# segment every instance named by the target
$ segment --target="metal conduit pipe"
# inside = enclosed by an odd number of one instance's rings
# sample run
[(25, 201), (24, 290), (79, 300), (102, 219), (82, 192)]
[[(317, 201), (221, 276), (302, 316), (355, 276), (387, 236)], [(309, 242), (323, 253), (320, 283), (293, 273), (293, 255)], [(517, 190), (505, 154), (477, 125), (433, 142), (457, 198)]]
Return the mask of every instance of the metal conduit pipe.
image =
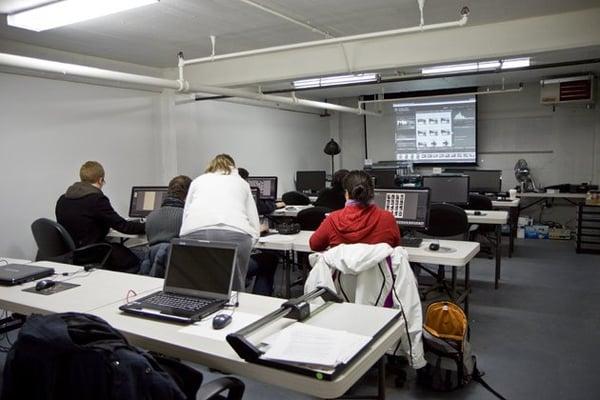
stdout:
[(381, 114), (362, 110), (358, 108), (348, 107), (334, 104), (291, 97), (268, 95), (236, 89), (224, 88), (202, 85), (195, 85), (191, 86), (189, 82), (182, 79), (172, 80), (142, 75), (121, 72), (85, 66), (26, 57), (3, 53), (0, 53), (0, 65), (25, 69), (68, 75), (137, 84), (163, 89), (170, 89), (182, 92), (199, 92), (258, 100), (262, 101), (295, 105), (301, 105), (309, 107), (358, 114), (366, 114), (376, 116)]
[(189, 65), (236, 58), (255, 55), (272, 53), (281, 51), (299, 49), (329, 45), (338, 44), (347, 42), (394, 36), (410, 33), (416, 33), (424, 31), (436, 30), (464, 26), (468, 20), (468, 8), (465, 7), (461, 12), (461, 18), (456, 21), (404, 28), (356, 35), (298, 43), (271, 47), (212, 56), (193, 59), (185, 60), (184, 65)]
[(329, 38), (334, 36), (327, 32), (322, 30), (306, 22), (304, 22), (274, 10), (266, 6), (262, 5), (250, 0), (238, 0), (246, 4), (257, 8), (271, 14), (284, 19), (295, 24), (303, 27), (311, 31), (322, 35)]

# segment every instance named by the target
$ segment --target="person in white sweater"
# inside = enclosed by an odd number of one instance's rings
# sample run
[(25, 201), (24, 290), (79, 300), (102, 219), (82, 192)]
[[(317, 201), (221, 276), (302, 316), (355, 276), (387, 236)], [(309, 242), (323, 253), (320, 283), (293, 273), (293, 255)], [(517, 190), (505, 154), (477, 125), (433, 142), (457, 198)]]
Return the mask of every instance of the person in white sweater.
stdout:
[(256, 205), (253, 198), (248, 183), (239, 176), (233, 158), (226, 154), (219, 154), (210, 163), (203, 174), (192, 181), (188, 192), (183, 212), (183, 219), (180, 234), (182, 238), (236, 243), (238, 249), (237, 262), (233, 285), (234, 290), (244, 290), (246, 276), (250, 254), (254, 241), (258, 240), (260, 231), (260, 223)]

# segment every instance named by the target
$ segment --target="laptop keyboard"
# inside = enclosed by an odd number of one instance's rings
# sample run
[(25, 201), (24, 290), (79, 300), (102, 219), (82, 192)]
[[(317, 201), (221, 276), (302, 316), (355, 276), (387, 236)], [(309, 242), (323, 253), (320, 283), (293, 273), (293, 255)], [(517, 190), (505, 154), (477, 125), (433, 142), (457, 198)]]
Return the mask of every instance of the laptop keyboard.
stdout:
[(419, 247), (421, 244), (423, 239), (422, 238), (414, 237), (403, 237), (402, 240), (402, 244), (400, 244), (404, 247)]
[(175, 308), (188, 311), (195, 311), (207, 306), (217, 301), (216, 299), (205, 299), (193, 297), (189, 297), (170, 294), (162, 293), (157, 294), (157, 295), (144, 299), (144, 302), (155, 306)]

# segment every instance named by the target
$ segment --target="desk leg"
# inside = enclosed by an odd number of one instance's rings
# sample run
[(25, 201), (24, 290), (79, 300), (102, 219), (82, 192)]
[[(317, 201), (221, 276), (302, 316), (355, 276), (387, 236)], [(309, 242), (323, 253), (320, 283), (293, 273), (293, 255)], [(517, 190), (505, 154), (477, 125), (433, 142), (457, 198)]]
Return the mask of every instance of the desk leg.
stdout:
[(293, 259), (291, 263), (290, 260), (291, 252), (289, 251), (285, 251), (284, 254), (284, 259), (283, 261), (284, 265), (285, 281), (284, 296), (289, 299), (291, 295), (291, 270), (293, 263)]
[(498, 289), (499, 285), (499, 281), (501, 273), (501, 248), (502, 242), (501, 229), (501, 225), (497, 224), (496, 227), (496, 243), (495, 266), (495, 289)]

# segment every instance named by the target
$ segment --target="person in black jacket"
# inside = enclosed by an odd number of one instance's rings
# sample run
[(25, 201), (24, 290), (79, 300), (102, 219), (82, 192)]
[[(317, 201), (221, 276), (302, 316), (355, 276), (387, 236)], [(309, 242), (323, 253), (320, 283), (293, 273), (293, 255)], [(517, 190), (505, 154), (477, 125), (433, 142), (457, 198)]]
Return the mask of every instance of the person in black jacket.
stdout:
[[(109, 200), (101, 190), (105, 183), (105, 173), (101, 164), (95, 161), (86, 161), (80, 169), (80, 182), (73, 183), (57, 201), (55, 211), (57, 221), (69, 232), (77, 247), (85, 246), (90, 244), (104, 242), (110, 228), (126, 234), (142, 234), (146, 231), (144, 223), (127, 221), (120, 216), (112, 207)], [(139, 267), (140, 259), (126, 247), (117, 243), (110, 243), (113, 249), (107, 264), (107, 268), (115, 270), (132, 272)]]
[(334, 173), (332, 180), (332, 186), (323, 190), (319, 195), (314, 204), (316, 206), (328, 208), (332, 210), (336, 210), (344, 208), (346, 200), (345, 195), (345, 191), (342, 184), (344, 179), (350, 172), (346, 169), (340, 169)]

